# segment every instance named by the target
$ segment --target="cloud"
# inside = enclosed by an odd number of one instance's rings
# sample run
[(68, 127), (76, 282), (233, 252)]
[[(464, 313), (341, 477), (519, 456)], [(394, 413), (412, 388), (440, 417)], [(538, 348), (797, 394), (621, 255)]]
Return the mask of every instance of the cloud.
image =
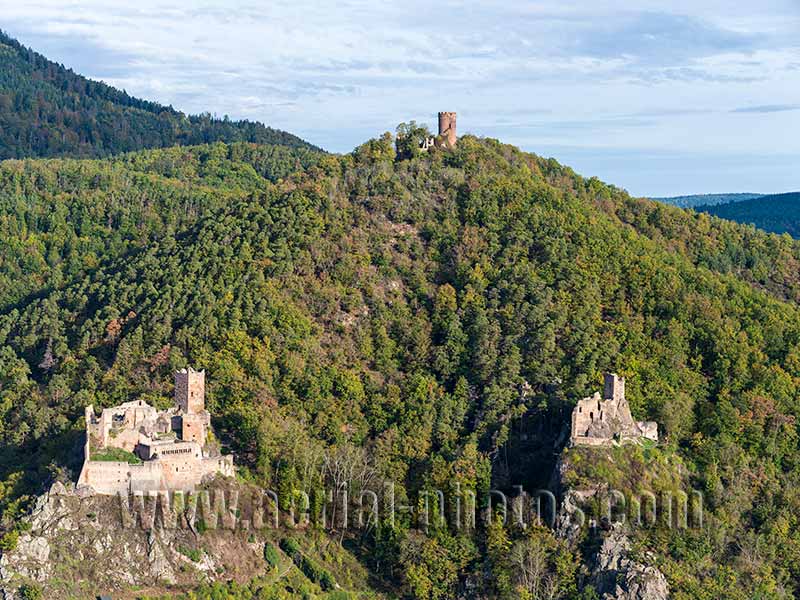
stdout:
[(672, 64), (716, 54), (731, 52), (748, 52), (763, 44), (768, 38), (766, 34), (731, 30), (689, 15), (681, 14), (647, 12), (649, 13), (636, 13), (606, 22), (594, 23), (575, 45), (576, 50), (591, 56), (604, 57), (630, 57), (641, 62), (661, 64)]
[[(79, 72), (125, 88), (130, 93), (195, 113), (204, 111), (257, 120), (294, 132), (333, 151), (348, 151), (368, 138), (412, 118), (434, 122), (437, 110), (458, 110), (460, 129), (507, 140), (534, 151), (543, 146), (659, 148), (680, 154), (688, 148), (712, 156), (739, 144), (750, 152), (786, 152), (800, 133), (800, 123), (785, 111), (795, 109), (789, 90), (800, 88), (800, 53), (796, 35), (800, 14), (794, 0), (762, 0), (758, 5), (712, 0), (631, 0), (622, 9), (616, 0), (578, 0), (567, 5), (556, 0), (517, 3), (408, 0), (275, 0), (266, 4), (246, 0), (187, 2), (152, 0), (110, 4), (105, 0), (30, 0), (0, 0), (3, 27), (27, 44)], [(629, 177), (640, 182), (637, 160), (631, 160)], [(708, 177), (725, 178), (724, 171), (708, 171)], [(695, 153), (688, 168), (703, 164)], [(593, 165), (591, 156), (581, 158), (581, 165)], [(750, 113), (746, 121), (730, 113)], [(654, 167), (647, 176), (660, 177)]]
[(800, 104), (773, 104), (769, 105), (765, 105), (742, 107), (733, 110), (730, 112), (737, 113), (774, 113), (791, 111), (800, 110)]

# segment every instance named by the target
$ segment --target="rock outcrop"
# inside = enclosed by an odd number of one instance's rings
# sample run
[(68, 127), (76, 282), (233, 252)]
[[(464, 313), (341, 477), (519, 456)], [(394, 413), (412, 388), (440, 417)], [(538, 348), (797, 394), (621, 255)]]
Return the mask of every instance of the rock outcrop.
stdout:
[(0, 555), (0, 598), (15, 598), (21, 584), (37, 583), (45, 592), (45, 597), (52, 597), (49, 585), (58, 580), (60, 585), (79, 589), (91, 597), (105, 593), (117, 594), (132, 587), (145, 587), (152, 589), (168, 585), (193, 585), (221, 577), (247, 581), (263, 570), (263, 543), (245, 531), (220, 529), (207, 531), (199, 537), (191, 528), (180, 526), (165, 528), (157, 525), (148, 529), (137, 526), (122, 526), (120, 498), (101, 495), (88, 495), (71, 484), (55, 483), (48, 492), (37, 498), (26, 522), (28, 526), (20, 536), (16, 548)]
[[(592, 522), (589, 535), (603, 536), (602, 543), (594, 558), (588, 583), (592, 584), (603, 600), (667, 600), (669, 596), (669, 587), (665, 577), (657, 568), (636, 561), (630, 557), (630, 541), (621, 525), (612, 525), (604, 522), (601, 527)], [(573, 546), (579, 541), (584, 527), (589, 525), (580, 507), (598, 496), (599, 490), (568, 490), (564, 495), (556, 523), (556, 534)]]
[(665, 577), (657, 568), (645, 565), (630, 558), (630, 541), (622, 531), (612, 530), (604, 539), (595, 559), (595, 565), (590, 580), (603, 600), (667, 600), (669, 596), (669, 588)]
[[(592, 502), (602, 505), (609, 495), (608, 486), (602, 485), (589, 489), (569, 489), (564, 484), (568, 468), (567, 462), (559, 459), (550, 483), (562, 499), (555, 525), (555, 534), (575, 547), (585, 534), (603, 537), (600, 547), (588, 566), (589, 572), (585, 582), (593, 586), (603, 600), (667, 600), (669, 596), (669, 587), (665, 576), (655, 567), (636, 560), (631, 556), (631, 544), (624, 525), (611, 523), (604, 517), (600, 523), (586, 517), (585, 508)], [(644, 555), (651, 564), (656, 558), (651, 555)]]

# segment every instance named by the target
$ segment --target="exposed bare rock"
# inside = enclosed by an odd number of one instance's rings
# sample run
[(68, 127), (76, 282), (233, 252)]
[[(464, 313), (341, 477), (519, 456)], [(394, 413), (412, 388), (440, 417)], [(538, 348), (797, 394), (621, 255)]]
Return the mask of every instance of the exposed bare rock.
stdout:
[(15, 596), (14, 592), (10, 589), (2, 588), (0, 588), (0, 600), (15, 600)]
[(567, 490), (564, 494), (559, 511), (556, 517), (555, 532), (557, 536), (572, 544), (578, 543), (582, 530), (585, 525), (585, 515), (580, 507), (585, 504), (597, 494), (597, 490)]
[(176, 581), (174, 572), (166, 556), (166, 554), (159, 540), (155, 530), (151, 530), (148, 539), (148, 552), (147, 554), (150, 574), (156, 581), (160, 581), (171, 584)]
[(666, 578), (656, 567), (638, 562), (630, 556), (631, 544), (622, 525), (613, 525), (606, 519), (601, 520), (600, 529), (610, 529), (609, 533), (600, 533), (596, 523), (588, 522), (583, 509), (589, 502), (603, 501), (609, 493), (608, 486), (602, 485), (588, 489), (569, 489), (565, 485), (568, 464), (561, 457), (557, 462), (551, 481), (551, 486), (562, 498), (555, 526), (555, 534), (574, 546), (579, 542), (587, 527), (591, 527), (589, 535), (605, 535), (602, 544), (594, 559), (587, 582), (593, 585), (603, 600), (668, 600), (669, 588)]
[(65, 485), (61, 482), (57, 480), (51, 487), (49, 491), (49, 496), (64, 496), (68, 495), (68, 491)]
[(76, 495), (80, 498), (87, 498), (91, 497), (95, 495), (95, 491), (93, 487), (89, 485), (80, 485), (76, 487)]
[(15, 552), (15, 558), (13, 565), (6, 552), (0, 559), (0, 579), (4, 580), (13, 573), (33, 580), (44, 580), (50, 576), (52, 571), (52, 565), (49, 559), (51, 551), (50, 545), (44, 537), (34, 537), (27, 534), (20, 537)]
[[(122, 519), (123, 507), (119, 498), (101, 495), (87, 496), (71, 485), (55, 484), (47, 493), (36, 499), (26, 521), (29, 527), (19, 538), (16, 548), (0, 555), (0, 600), (4, 589), (7, 598), (14, 598), (20, 585), (34, 582), (42, 588), (45, 598), (53, 597), (49, 585), (52, 581), (83, 586), (81, 590), (116, 594), (130, 588), (174, 585), (183, 586), (197, 585), (199, 579), (214, 580), (222, 577), (247, 581), (263, 570), (263, 537), (257, 532), (219, 528), (199, 535), (183, 522), (165, 528), (162, 520), (143, 528), (149, 509), (145, 506), (139, 514), (141, 518), (128, 523)], [(186, 551), (198, 552), (200, 559), (188, 559)], [(241, 491), (231, 482), (229, 493)], [(243, 517), (251, 517), (245, 510)]]
[(604, 600), (667, 600), (669, 596), (669, 588), (665, 577), (657, 568), (634, 561), (630, 557), (630, 543), (628, 537), (620, 531), (615, 530), (606, 536), (596, 556), (596, 564), (591, 579), (596, 589)]

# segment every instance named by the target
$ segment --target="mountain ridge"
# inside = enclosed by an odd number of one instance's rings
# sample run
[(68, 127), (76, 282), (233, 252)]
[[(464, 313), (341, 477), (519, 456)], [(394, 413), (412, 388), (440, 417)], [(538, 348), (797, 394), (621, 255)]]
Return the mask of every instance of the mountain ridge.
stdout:
[(763, 196), (766, 194), (750, 193), (712, 193), (710, 194), (701, 194), (665, 197), (648, 197), (652, 200), (684, 208), (693, 208), (700, 205), (709, 206), (753, 199)]
[(779, 234), (788, 234), (795, 238), (800, 238), (800, 192), (788, 192), (786, 193), (765, 195), (757, 198), (739, 201), (715, 206), (701, 205), (694, 209), (743, 224), (749, 224), (766, 231)]
[(192, 116), (152, 101), (138, 99), (102, 82), (87, 79), (31, 50), (0, 30), (0, 160), (10, 158), (65, 156), (95, 158), (144, 149), (215, 142), (250, 142), (300, 147), (316, 151), (320, 149), (292, 134), (249, 121), (231, 121), (226, 117), (219, 119), (206, 114)]

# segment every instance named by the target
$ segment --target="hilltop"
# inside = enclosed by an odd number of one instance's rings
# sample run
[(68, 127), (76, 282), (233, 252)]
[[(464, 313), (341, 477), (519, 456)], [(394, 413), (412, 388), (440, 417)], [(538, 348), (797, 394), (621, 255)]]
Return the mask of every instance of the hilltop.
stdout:
[(102, 157), (136, 150), (222, 141), (229, 143), (242, 141), (264, 144), (276, 144), (312, 150), (320, 150), (294, 135), (255, 122), (220, 119), (206, 114), (192, 116), (154, 102), (133, 97), (104, 83), (87, 79), (37, 53), (0, 31), (0, 160), (10, 158), (71, 156), (76, 157)]
[[(590, 448), (568, 453), (563, 480), (582, 486), (591, 480), (634, 490), (688, 484), (706, 494), (705, 528), (690, 531), (656, 526), (633, 536), (634, 550), (665, 574), (674, 598), (791, 598), (800, 591), (800, 536), (792, 525), (798, 506), (800, 358), (800, 243), (702, 214), (630, 197), (624, 191), (498, 141), (464, 135), (453, 149), (430, 148), (425, 154), (401, 160), (388, 133), (341, 157), (276, 146), (216, 144), (145, 151), (102, 160), (13, 160), (0, 163), (0, 248), (0, 412), (3, 548), (24, 537), (25, 496), (40, 492), (52, 481), (77, 477), (84, 405), (112, 406), (138, 396), (154, 406), (168, 406), (174, 369), (191, 364), (208, 371), (207, 405), (222, 444), (235, 454), (240, 478), (292, 498), (300, 490), (353, 485), (352, 494), (392, 482), (398, 503), (412, 505), (424, 490), (460, 488), (479, 494), (520, 484), (530, 491), (549, 485), (576, 401), (599, 389), (603, 370), (624, 375), (633, 419), (658, 421), (660, 445), (587, 457)], [(369, 585), (414, 598), (443, 599), (476, 588), (495, 598), (519, 598), (526, 585), (513, 561), (534, 556), (557, 597), (592, 598), (585, 572), (598, 540), (585, 532), (570, 545), (546, 529), (482, 524), (473, 534), (450, 526), (422, 528), (407, 514), (353, 536), (339, 531), (325, 539), (353, 550), (374, 577)], [(349, 484), (335, 478), (340, 467), (356, 474)]]

